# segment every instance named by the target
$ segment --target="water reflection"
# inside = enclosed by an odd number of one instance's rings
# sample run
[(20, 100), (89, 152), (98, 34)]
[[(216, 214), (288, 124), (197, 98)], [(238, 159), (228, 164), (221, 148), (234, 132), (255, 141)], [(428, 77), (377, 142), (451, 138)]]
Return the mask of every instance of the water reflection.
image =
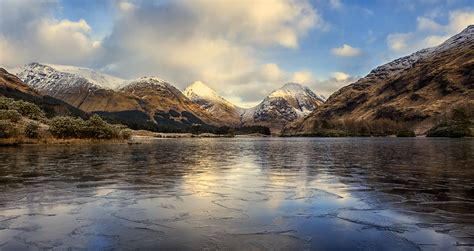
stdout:
[(447, 249), (472, 248), (474, 232), (474, 185), (473, 152), (474, 142), (470, 139), (457, 140), (445, 139), (356, 139), (307, 139), (303, 138), (267, 139), (238, 139), (163, 139), (150, 144), (127, 145), (31, 146), (0, 149), (0, 185), (3, 191), (0, 195), (0, 249), (73, 248), (118, 248), (240, 249), (363, 249), (406, 250), (423, 248), (434, 249)]

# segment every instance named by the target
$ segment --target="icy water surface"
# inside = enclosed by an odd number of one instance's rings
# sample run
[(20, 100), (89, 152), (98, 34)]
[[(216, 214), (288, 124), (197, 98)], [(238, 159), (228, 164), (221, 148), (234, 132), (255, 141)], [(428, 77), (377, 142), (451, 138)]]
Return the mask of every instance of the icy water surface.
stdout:
[(307, 138), (236, 138), (232, 139), (161, 139), (149, 144), (131, 145), (27, 146), (15, 148), (0, 148), (0, 250), (57, 249), (156, 249), (295, 250), (458, 250), (474, 250), (474, 140), (470, 139), (384, 138), (311, 139)]

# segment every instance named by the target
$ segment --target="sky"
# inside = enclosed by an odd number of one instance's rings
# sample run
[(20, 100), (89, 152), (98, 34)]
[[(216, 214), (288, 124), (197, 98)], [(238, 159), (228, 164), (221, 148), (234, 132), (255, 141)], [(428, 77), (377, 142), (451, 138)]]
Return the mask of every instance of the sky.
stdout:
[(0, 0), (0, 66), (10, 69), (32, 62), (37, 62), (81, 66), (129, 79), (145, 76), (159, 77), (182, 89), (195, 81), (202, 81), (226, 98), (240, 106), (247, 107), (255, 105), (273, 90), (288, 82), (297, 82), (308, 86), (316, 93), (327, 97), (336, 90), (366, 75), (375, 67), (423, 48), (436, 46), (474, 22), (474, 3), (470, 0), (241, 0), (12, 0)]

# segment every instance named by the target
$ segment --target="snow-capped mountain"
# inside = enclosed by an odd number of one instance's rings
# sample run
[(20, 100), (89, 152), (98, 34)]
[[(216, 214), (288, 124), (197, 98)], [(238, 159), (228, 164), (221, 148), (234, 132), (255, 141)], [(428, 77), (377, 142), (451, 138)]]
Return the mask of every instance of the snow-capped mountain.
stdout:
[(453, 110), (453, 108), (474, 106), (474, 76), (473, 72), (474, 46), (474, 25), (470, 25), (460, 33), (450, 38), (438, 46), (418, 51), (408, 56), (397, 59), (374, 69), (365, 77), (360, 79), (356, 82), (342, 88), (330, 96), (326, 102), (310, 115), (290, 125), (285, 129), (285, 133), (313, 132), (322, 121), (332, 120), (353, 121), (363, 121), (369, 123), (376, 120), (391, 120), (405, 125), (419, 134), (423, 134), (439, 122), (440, 118)]
[(170, 125), (176, 127), (197, 124), (236, 126), (266, 125), (274, 129), (279, 129), (289, 122), (308, 114), (323, 102), (323, 98), (315, 94), (308, 88), (298, 84), (290, 83), (274, 91), (257, 106), (249, 109), (240, 108), (220, 96), (213, 90), (200, 81), (196, 82), (189, 86), (182, 92), (164, 80), (156, 77), (144, 77), (132, 80), (126, 80), (84, 68), (69, 66), (32, 63), (16, 69), (16, 75), (24, 82), (39, 93), (57, 98), (87, 112), (95, 112), (114, 116), (114, 118), (132, 120), (141, 123), (151, 123)]
[(364, 79), (375, 80), (395, 76), (412, 67), (418, 62), (435, 55), (440, 54), (453, 48), (460, 47), (472, 42), (474, 35), (474, 25), (470, 25), (460, 33), (455, 35), (444, 42), (441, 45), (429, 48), (423, 49), (409, 55), (392, 61), (386, 64), (380, 66), (371, 71)]
[(70, 66), (56, 65), (52, 65), (37, 63), (31, 63), (14, 70), (15, 74), (25, 83), (35, 90), (42, 94), (54, 97), (62, 100), (80, 109), (88, 112), (99, 111), (115, 111), (124, 109), (128, 109), (132, 110), (140, 107), (137, 101), (129, 98), (126, 94), (116, 92), (114, 89), (125, 83), (125, 80), (84, 68)]
[(174, 125), (175, 126), (199, 124), (208, 124), (217, 125), (221, 123), (220, 119), (214, 117), (198, 105), (189, 99), (178, 89), (164, 80), (154, 77), (143, 77), (131, 81), (119, 90), (128, 93), (141, 100), (142, 104), (146, 109), (153, 120), (157, 123)]
[(184, 95), (204, 109), (210, 114), (223, 120), (225, 124), (230, 125), (240, 125), (240, 117), (245, 109), (237, 106), (228, 101), (215, 92), (215, 91), (200, 81), (197, 81), (187, 87), (183, 92)]
[(271, 128), (276, 129), (280, 129), (288, 123), (294, 121), (307, 115), (313, 111), (324, 102), (323, 98), (317, 95), (307, 87), (296, 83), (288, 83), (280, 88), (275, 90), (266, 97), (259, 105), (244, 112), (242, 116), (242, 120), (244, 124), (256, 124), (269, 126)]
[(49, 65), (37, 63), (31, 63), (16, 70), (17, 76), (32, 88), (42, 94), (54, 97), (64, 101), (84, 111), (99, 113), (138, 127), (145, 124), (147, 129), (155, 126), (170, 128), (182, 128), (196, 124), (217, 124), (219, 120), (214, 118), (202, 108), (183, 95), (177, 88), (163, 80), (155, 77), (144, 77), (132, 80), (125, 80), (88, 69), (70, 66)]
[(80, 88), (84, 86), (91, 87), (109, 89), (115, 89), (126, 83), (126, 80), (112, 76), (108, 74), (98, 72), (91, 69), (72, 66), (49, 64), (31, 63), (22, 67), (14, 69), (13, 73), (17, 75), (21, 80), (27, 82), (32, 87), (39, 90), (56, 90), (76, 88)]

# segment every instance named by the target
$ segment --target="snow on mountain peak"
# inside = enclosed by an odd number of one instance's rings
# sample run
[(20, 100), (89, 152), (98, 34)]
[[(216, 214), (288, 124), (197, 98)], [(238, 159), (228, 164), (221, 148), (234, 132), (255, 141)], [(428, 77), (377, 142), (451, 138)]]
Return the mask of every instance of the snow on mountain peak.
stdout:
[(461, 46), (465, 43), (471, 43), (474, 38), (474, 25), (470, 25), (459, 33), (446, 40), (446, 41), (439, 45), (434, 47), (422, 49), (404, 57), (396, 59), (390, 62), (380, 66), (371, 71), (366, 78), (384, 78), (390, 75), (394, 75), (398, 74), (411, 67), (416, 63), (429, 57), (459, 46)]
[(304, 96), (308, 96), (315, 99), (320, 99), (318, 100), (324, 101), (324, 99), (320, 97), (313, 92), (307, 87), (297, 83), (287, 83), (280, 88), (275, 90), (271, 93), (269, 94), (268, 98), (278, 98), (276, 97), (285, 98), (295, 98)]
[(126, 80), (111, 75), (99, 72), (93, 70), (88, 68), (71, 66), (64, 65), (48, 64), (44, 64), (50, 67), (57, 71), (67, 73), (74, 74), (86, 79), (90, 82), (104, 88), (109, 89), (114, 89), (121, 85)]
[(34, 63), (30, 63), (24, 66), (14, 69), (13, 72), (21, 79), (31, 86), (41, 89), (72, 88), (86, 84), (99, 88), (110, 89), (114, 89), (121, 85), (125, 80), (103, 73), (97, 72), (91, 69), (72, 66), (50, 64)]
[(202, 82), (200, 81), (196, 81), (185, 89), (183, 92), (183, 94), (192, 100), (197, 98), (213, 100), (221, 100), (222, 98), (212, 89)]
[(162, 79), (157, 77), (145, 76), (146, 77), (141, 77), (137, 79), (127, 81), (121, 86), (119, 87), (122, 89), (138, 87), (148, 87), (152, 88), (157, 87), (170, 88), (173, 86), (170, 84)]

